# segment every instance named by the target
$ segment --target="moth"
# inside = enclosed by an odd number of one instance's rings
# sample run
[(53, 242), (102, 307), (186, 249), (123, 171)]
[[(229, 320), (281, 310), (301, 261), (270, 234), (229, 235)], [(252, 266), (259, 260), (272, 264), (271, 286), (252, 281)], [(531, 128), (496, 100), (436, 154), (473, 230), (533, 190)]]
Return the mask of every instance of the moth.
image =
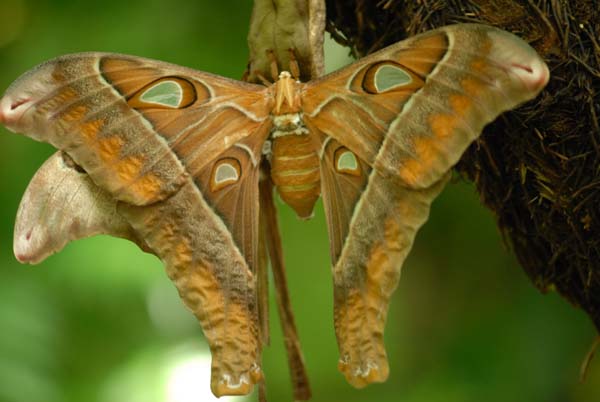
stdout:
[[(434, 30), (395, 44), (320, 79), (303, 83), (284, 70), (272, 85), (255, 85), (158, 61), (110, 53), (85, 53), (63, 56), (39, 65), (12, 84), (0, 101), (0, 121), (10, 130), (50, 144), (62, 151), (50, 159), (34, 179), (21, 206), (15, 236), (17, 259), (32, 263), (61, 248), (67, 240), (95, 231), (129, 238), (160, 258), (183, 300), (200, 321), (213, 355), (211, 386), (214, 395), (247, 394), (262, 380), (258, 268), (261, 263), (261, 211), (275, 188), (282, 200), (302, 218), (309, 218), (319, 196), (323, 201), (329, 235), (334, 289), (334, 323), (340, 354), (338, 368), (355, 388), (386, 380), (389, 372), (383, 337), (389, 302), (399, 280), (401, 266), (412, 245), (416, 232), (428, 218), (431, 201), (442, 191), (452, 167), (485, 126), (503, 112), (535, 97), (550, 79), (546, 64), (527, 43), (511, 34), (485, 25), (461, 24)], [(63, 215), (40, 211), (51, 195), (70, 202), (71, 180), (81, 184), (87, 193), (79, 194), (91, 217), (73, 216), (65, 225)], [(63, 172), (64, 184), (49, 184), (47, 172)], [(57, 227), (67, 234), (54, 244), (49, 233)]]

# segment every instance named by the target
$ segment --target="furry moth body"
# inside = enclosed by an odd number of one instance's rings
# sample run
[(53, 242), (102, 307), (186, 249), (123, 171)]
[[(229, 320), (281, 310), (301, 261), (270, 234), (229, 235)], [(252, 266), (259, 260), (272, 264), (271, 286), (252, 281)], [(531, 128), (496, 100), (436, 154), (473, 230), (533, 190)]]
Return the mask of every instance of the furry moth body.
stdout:
[[(398, 282), (401, 267), (419, 228), (427, 219), (431, 202), (442, 189), (452, 166), (487, 124), (501, 113), (535, 97), (547, 83), (550, 74), (543, 60), (525, 42), (510, 34), (487, 26), (467, 24), (444, 27), (392, 45), (320, 79), (300, 84), (285, 72), (270, 86), (253, 85), (153, 60), (115, 54), (87, 53), (64, 56), (40, 65), (17, 80), (0, 101), (0, 122), (11, 130), (54, 145), (85, 170), (85, 175), (65, 174), (103, 193), (102, 203), (87, 206), (97, 212), (95, 221), (73, 233), (72, 225), (47, 226), (55, 217), (45, 215), (34, 194), (47, 194), (48, 181), (39, 180), (29, 188), (19, 214), (15, 237), (20, 260), (34, 262), (62, 247), (67, 240), (101, 232), (130, 238), (162, 259), (183, 300), (200, 320), (213, 355), (212, 390), (217, 395), (249, 393), (262, 378), (257, 303), (256, 269), (259, 258), (259, 179), (271, 179), (282, 197), (301, 217), (310, 217), (316, 198), (323, 196), (329, 234), (334, 282), (334, 324), (340, 352), (339, 368), (356, 388), (387, 379), (389, 369), (382, 336), (390, 297)], [(35, 231), (43, 231), (45, 241), (27, 245)], [(42, 169), (65, 170), (56, 160)], [(119, 217), (102, 218), (109, 211)]]

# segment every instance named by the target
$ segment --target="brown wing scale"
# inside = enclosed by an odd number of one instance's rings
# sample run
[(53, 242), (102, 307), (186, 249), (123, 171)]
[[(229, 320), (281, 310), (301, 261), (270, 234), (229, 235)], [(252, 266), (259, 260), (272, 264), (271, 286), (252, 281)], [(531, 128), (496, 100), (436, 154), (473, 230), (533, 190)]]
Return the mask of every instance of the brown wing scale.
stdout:
[[(46, 63), (26, 74), (11, 86), (0, 103), (1, 117), (9, 128), (50, 143), (68, 153), (89, 175), (95, 184), (120, 201), (119, 211), (136, 233), (163, 261), (184, 302), (200, 320), (213, 354), (212, 390), (216, 395), (247, 394), (261, 378), (255, 267), (258, 247), (258, 169), (262, 144), (269, 132), (269, 97), (266, 88), (247, 84), (165, 63), (128, 56), (90, 53), (62, 57)], [(210, 184), (211, 170), (220, 161), (225, 167), (220, 176), (227, 179), (227, 167), (238, 167), (236, 182)]]
[[(339, 257), (349, 230), (349, 224), (352, 218), (355, 206), (366, 187), (371, 169), (365, 162), (336, 140), (314, 131), (321, 139), (321, 175), (323, 202), (326, 213), (327, 223), (330, 242), (330, 249), (332, 261), (336, 261)], [(356, 169), (349, 169), (340, 163), (342, 158), (349, 156), (356, 162)]]
[[(261, 157), (260, 151), (253, 150), (242, 142), (228, 149), (212, 161), (196, 175), (196, 182), (206, 200), (223, 220), (230, 230), (234, 240), (242, 252), (251, 270), (255, 273), (258, 263), (259, 216), (259, 201), (258, 184), (260, 173), (258, 164)], [(266, 125), (249, 139), (258, 144), (263, 143), (269, 132)], [(256, 206), (251, 209), (247, 206)]]
[[(457, 25), (436, 30), (393, 45), (319, 80), (306, 84), (303, 94), (304, 121), (312, 132), (320, 132), (330, 139), (333, 147), (340, 145), (348, 149), (362, 168), (371, 170), (368, 178), (353, 178), (336, 170), (335, 157), (326, 147), (321, 160), (323, 195), (332, 251), (335, 304), (335, 328), (341, 355), (339, 367), (350, 383), (358, 387), (385, 380), (389, 372), (383, 341), (383, 333), (390, 297), (398, 282), (402, 263), (410, 249), (417, 231), (427, 218), (430, 204), (443, 187), (449, 170), (458, 160), (466, 148), (480, 133), (484, 126), (503, 112), (537, 95), (548, 80), (548, 68), (528, 45), (510, 34), (482, 25)], [(356, 181), (342, 187), (341, 177)]]

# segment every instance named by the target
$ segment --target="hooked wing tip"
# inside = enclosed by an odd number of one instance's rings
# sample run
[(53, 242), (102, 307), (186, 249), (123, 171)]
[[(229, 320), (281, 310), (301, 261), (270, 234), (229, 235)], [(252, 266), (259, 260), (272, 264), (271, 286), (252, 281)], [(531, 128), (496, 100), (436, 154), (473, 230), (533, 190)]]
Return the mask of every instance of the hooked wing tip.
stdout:
[(0, 123), (6, 126), (7, 128), (12, 130), (12, 126), (18, 121), (28, 108), (28, 106), (32, 104), (32, 100), (28, 98), (21, 98), (13, 99), (9, 96), (4, 96), (0, 101)]
[(43, 236), (36, 235), (32, 237), (33, 228), (30, 228), (26, 233), (22, 233), (19, 231), (15, 232), (15, 236), (13, 246), (13, 251), (16, 258), (20, 263), (36, 264), (40, 262), (51, 253), (44, 253), (45, 246)]
[(527, 90), (537, 94), (547, 85), (550, 78), (550, 72), (547, 65), (541, 58), (537, 57), (528, 63), (516, 62), (512, 62), (508, 68), (510, 69), (512, 73), (518, 77)]
[(549, 80), (550, 74), (548, 67), (540, 55), (527, 43), (522, 39), (508, 32), (494, 29), (487, 32), (493, 45), (492, 46), (490, 57), (504, 70), (510, 75), (518, 80), (522, 86), (524, 90), (535, 96), (545, 87)]
[(518, 63), (513, 63), (511, 66), (515, 74), (519, 77), (526, 88), (531, 91), (536, 93), (540, 91), (545, 87), (549, 80), (550, 74), (549, 70), (545, 62), (538, 58), (533, 60), (531, 63), (522, 65)]

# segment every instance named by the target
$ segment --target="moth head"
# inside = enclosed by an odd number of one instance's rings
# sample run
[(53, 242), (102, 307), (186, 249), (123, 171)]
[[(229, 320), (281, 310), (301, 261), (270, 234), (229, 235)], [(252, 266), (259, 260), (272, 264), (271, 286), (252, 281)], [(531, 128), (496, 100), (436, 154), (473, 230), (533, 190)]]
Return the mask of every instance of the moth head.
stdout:
[(279, 75), (278, 79), (275, 84), (275, 97), (276, 101), (275, 110), (275, 114), (297, 113), (300, 109), (300, 99), (298, 95), (297, 87), (298, 83), (294, 79), (290, 73), (286, 71), (282, 71)]
[(286, 71), (283, 71), (279, 74), (278, 79), (290, 79), (292, 77), (290, 72)]

